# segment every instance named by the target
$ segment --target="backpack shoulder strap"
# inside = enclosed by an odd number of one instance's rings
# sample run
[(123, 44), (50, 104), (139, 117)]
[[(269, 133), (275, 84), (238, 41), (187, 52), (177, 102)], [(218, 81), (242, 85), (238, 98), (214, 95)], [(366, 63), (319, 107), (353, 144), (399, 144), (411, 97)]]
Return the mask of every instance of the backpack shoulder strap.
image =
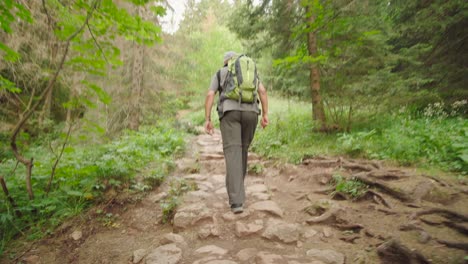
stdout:
[(218, 91), (221, 92), (221, 84), (220, 82), (221, 78), (220, 74), (221, 70), (222, 69), (218, 70), (216, 74), (218, 82)]

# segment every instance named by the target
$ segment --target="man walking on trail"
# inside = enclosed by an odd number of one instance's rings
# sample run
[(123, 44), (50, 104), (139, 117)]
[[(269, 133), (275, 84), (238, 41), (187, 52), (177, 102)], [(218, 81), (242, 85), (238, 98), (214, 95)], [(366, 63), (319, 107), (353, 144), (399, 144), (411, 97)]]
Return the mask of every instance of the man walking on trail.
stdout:
[[(245, 200), (245, 192), (244, 179), (247, 172), (247, 165), (248, 149), (253, 139), (258, 121), (258, 116), (260, 112), (257, 99), (260, 100), (262, 109), (261, 114), (261, 125), (264, 129), (268, 124), (268, 103), (266, 89), (257, 77), (255, 64), (251, 61), (255, 68), (255, 76), (253, 81), (256, 91), (253, 92), (253, 98), (252, 102), (243, 102), (247, 92), (241, 90), (240, 95), (240, 99), (230, 99), (226, 91), (232, 78), (232, 69), (231, 65), (236, 65), (236, 69), (240, 72), (239, 60), (244, 55), (238, 56), (233, 50), (225, 53), (223, 58), (224, 66), (213, 76), (209, 90), (206, 97), (205, 106), (205, 132), (212, 135), (215, 130), (211, 121), (211, 111), (213, 104), (215, 95), (219, 90), (219, 101), (217, 107), (220, 123), (226, 167), (226, 186), (232, 213), (242, 213)], [(249, 65), (247, 62), (247, 69)]]

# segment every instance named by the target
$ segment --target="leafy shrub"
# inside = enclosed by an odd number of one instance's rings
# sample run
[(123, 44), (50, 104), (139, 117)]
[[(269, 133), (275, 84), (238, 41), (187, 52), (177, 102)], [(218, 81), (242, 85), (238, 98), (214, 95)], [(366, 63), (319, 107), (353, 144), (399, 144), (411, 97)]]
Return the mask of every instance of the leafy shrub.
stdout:
[[(4, 175), (11, 195), (17, 205), (17, 209), (22, 215), (21, 219), (16, 216), (14, 209), (8, 202), (0, 203), (0, 234), (2, 238), (0, 246), (0, 255), (8, 242), (18, 234), (28, 230), (28, 235), (32, 238), (38, 238), (49, 232), (53, 232), (54, 227), (61, 223), (66, 218), (76, 215), (93, 203), (101, 201), (102, 193), (111, 188), (120, 190), (131, 186), (130, 183), (139, 170), (151, 162), (154, 166), (154, 173), (150, 176), (151, 186), (159, 185), (174, 167), (173, 159), (184, 147), (184, 133), (176, 130), (168, 123), (162, 123), (157, 127), (142, 127), (139, 132), (127, 131), (119, 138), (106, 144), (100, 145), (68, 146), (57, 168), (50, 193), (46, 193), (45, 189), (51, 173), (51, 167), (57, 157), (48, 150), (55, 143), (33, 144), (25, 152), (25, 157), (35, 157), (32, 181), (36, 199), (29, 201), (24, 191), (24, 176), (26, 172), (23, 165), (16, 168), (16, 162), (13, 158), (5, 159), (0, 165), (0, 175)], [(136, 190), (147, 190), (149, 186), (139, 186)]]
[(171, 222), (176, 212), (177, 207), (180, 202), (180, 198), (185, 192), (193, 191), (198, 189), (197, 185), (193, 182), (189, 182), (184, 179), (173, 179), (170, 183), (170, 189), (166, 198), (161, 201), (160, 206), (162, 210), (162, 223), (166, 223)]
[(347, 179), (342, 176), (338, 174), (334, 175), (332, 179), (331, 184), (335, 185), (335, 191), (333, 192), (339, 192), (350, 195), (351, 197), (355, 199), (360, 197), (365, 194), (368, 188), (368, 186), (362, 182), (358, 180), (352, 179)]

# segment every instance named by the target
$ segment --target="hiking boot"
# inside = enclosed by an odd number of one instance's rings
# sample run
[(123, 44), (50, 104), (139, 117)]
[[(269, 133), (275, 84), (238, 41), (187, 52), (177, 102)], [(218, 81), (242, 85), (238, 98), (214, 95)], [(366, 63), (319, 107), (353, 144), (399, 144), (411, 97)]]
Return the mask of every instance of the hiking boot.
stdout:
[(231, 207), (231, 211), (235, 214), (239, 214), (243, 212), (243, 205), (241, 204), (232, 204)]

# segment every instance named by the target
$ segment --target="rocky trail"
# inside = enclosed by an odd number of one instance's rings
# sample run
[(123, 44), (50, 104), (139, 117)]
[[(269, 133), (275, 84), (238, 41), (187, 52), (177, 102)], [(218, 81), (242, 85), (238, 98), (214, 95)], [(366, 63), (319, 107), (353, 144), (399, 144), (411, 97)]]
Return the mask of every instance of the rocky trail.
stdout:
[[(239, 263), (274, 264), (404, 263), (467, 263), (468, 247), (468, 187), (458, 181), (419, 175), (411, 169), (387, 167), (378, 162), (349, 160), (336, 158), (308, 159), (300, 165), (283, 164), (263, 159), (252, 153), (249, 158), (250, 167), (256, 168), (246, 177), (247, 199), (244, 212), (236, 215), (230, 212), (225, 186), (224, 171), (224, 161), (219, 131), (214, 136), (200, 135), (193, 138), (184, 158), (178, 159), (176, 172), (161, 186), (146, 196), (131, 202), (114, 199), (99, 208), (93, 208), (85, 215), (66, 223), (51, 236), (27, 247), (23, 254), (12, 262), (19, 263), (123, 263), (172, 264), (180, 263), (201, 264), (234, 264)], [(167, 202), (175, 181), (197, 188), (184, 194), (171, 223), (162, 224), (163, 213), (160, 204)], [(357, 179), (369, 187), (357, 200), (348, 193), (335, 190), (333, 176), (338, 174), (343, 177)], [(11, 263), (4, 259), (1, 263)]]

